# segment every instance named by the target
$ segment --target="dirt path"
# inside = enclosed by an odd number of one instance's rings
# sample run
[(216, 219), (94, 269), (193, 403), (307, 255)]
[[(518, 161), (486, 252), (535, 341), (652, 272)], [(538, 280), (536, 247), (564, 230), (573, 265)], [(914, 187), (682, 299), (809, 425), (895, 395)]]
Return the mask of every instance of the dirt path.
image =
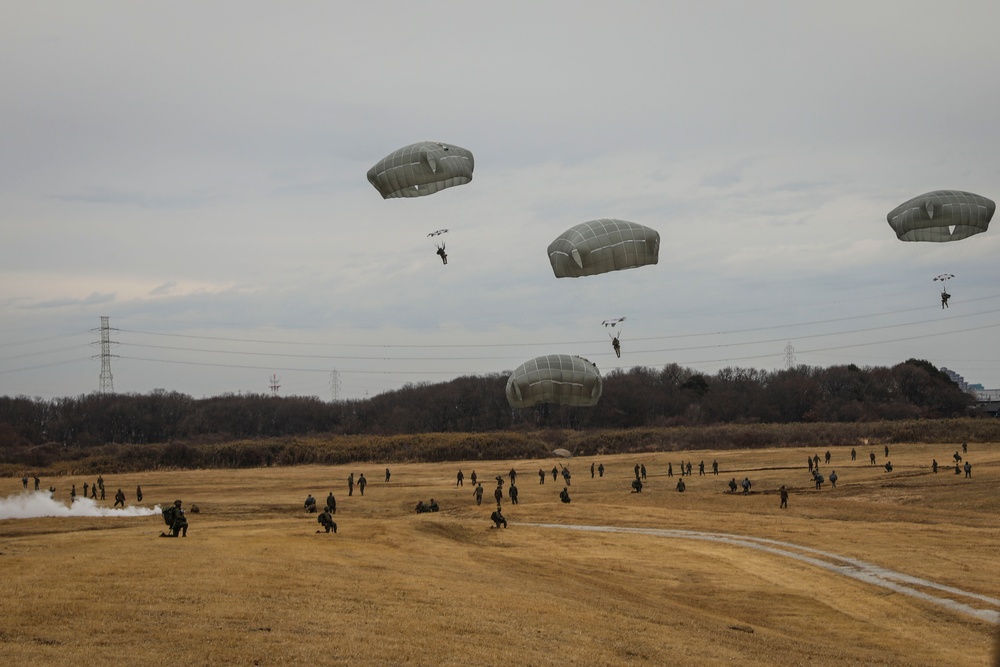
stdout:
[[(642, 534), (659, 537), (710, 541), (755, 549), (777, 555), (792, 558), (861, 581), (935, 604), (953, 611), (1000, 625), (1000, 599), (966, 591), (888, 569), (857, 559), (777, 540), (732, 534), (681, 530), (607, 526), (567, 525), (543, 523), (524, 523), (520, 525), (559, 529), (597, 532)], [(982, 605), (972, 606), (972, 601), (978, 601)]]

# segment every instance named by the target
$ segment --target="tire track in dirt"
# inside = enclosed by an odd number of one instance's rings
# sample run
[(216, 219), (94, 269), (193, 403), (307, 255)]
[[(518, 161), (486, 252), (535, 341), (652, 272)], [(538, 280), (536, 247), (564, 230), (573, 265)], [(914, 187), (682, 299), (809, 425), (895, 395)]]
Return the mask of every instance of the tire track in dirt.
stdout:
[[(629, 527), (574, 525), (539, 523), (519, 523), (518, 525), (593, 532), (638, 534), (667, 538), (701, 540), (755, 549), (776, 555), (790, 558), (876, 586), (925, 601), (965, 615), (996, 624), (1000, 624), (1000, 599), (959, 589), (895, 571), (857, 559), (777, 540), (732, 534), (682, 530)], [(974, 607), (972, 601), (982, 603)]]

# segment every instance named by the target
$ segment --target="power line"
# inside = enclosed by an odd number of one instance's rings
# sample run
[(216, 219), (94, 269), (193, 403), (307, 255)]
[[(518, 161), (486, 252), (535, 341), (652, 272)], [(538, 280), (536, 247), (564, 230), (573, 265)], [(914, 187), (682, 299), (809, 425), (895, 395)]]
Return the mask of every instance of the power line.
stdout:
[[(815, 353), (863, 347), (945, 336), (951, 336), (962, 333), (1000, 327), (1000, 323), (976, 327), (876, 341), (849, 344), (803, 350), (799, 353)], [(330, 373), (327, 368), (274, 368), (270, 366), (259, 366), (239, 364), (227, 364), (208, 362), (197, 362), (122, 356), (121, 358), (148, 362), (230, 368), (252, 369), (256, 370), (267, 369), (295, 372), (315, 372)], [(383, 371), (338, 369), (338, 373), (397, 375), (461, 375), (463, 372), (430, 370), (420, 371), (411, 371), (393, 370)], [(681, 361), (681, 363), (690, 365), (722, 363), (779, 357), (777, 353), (764, 354), (715, 359)], [(645, 367), (657, 367), (671, 362), (663, 362), (656, 364), (644, 364)], [(613, 366), (612, 369), (628, 368), (625, 366)], [(399, 361), (392, 359), (383, 359), (387, 361)], [(469, 371), (465, 374), (475, 374), (475, 372)], [(607, 357), (612, 353), (606, 353)], [(485, 371), (488, 373), (497, 371)]]
[[(391, 361), (498, 361), (519, 359), (521, 357), (499, 356), (396, 357), (390, 356), (321, 355), (274, 352), (264, 352), (229, 350), (219, 350), (133, 343), (121, 343), (133, 347), (217, 354), (227, 354), (249, 356), (280, 357), (322, 360)], [(857, 334), (945, 321), (964, 319), (971, 317), (1000, 313), (1000, 309), (987, 311), (872, 327), (826, 333), (813, 334), (798, 336), (799, 339), (809, 339)], [(784, 338), (732, 342), (668, 348), (631, 350), (634, 354), (668, 353), (769, 344), (779, 342)], [(560, 343), (554, 345), (596, 345), (599, 341)], [(654, 337), (634, 340), (656, 340)]]
[[(116, 329), (121, 333), (230, 342), (265, 344), (277, 344), (293, 346), (381, 348), (409, 348), (413, 349), (428, 348), (476, 348), (533, 347), (549, 345), (580, 345), (596, 343), (596, 340), (580, 341), (555, 341), (535, 342), (448, 344), (400, 344), (328, 343), (267, 339), (245, 338), (157, 332), (127, 329)], [(785, 329), (872, 318), (880, 318), (895, 315), (926, 310), (940, 310), (931, 306), (920, 307), (843, 317), (732, 330), (631, 338), (633, 342), (727, 335), (781, 329)], [(959, 315), (888, 326), (907, 326), (969, 316)], [(962, 300), (967, 303), (1000, 298), (1000, 294)], [(993, 310), (975, 314), (984, 314), (996, 312), (1000, 310)], [(858, 332), (875, 329), (859, 329)]]

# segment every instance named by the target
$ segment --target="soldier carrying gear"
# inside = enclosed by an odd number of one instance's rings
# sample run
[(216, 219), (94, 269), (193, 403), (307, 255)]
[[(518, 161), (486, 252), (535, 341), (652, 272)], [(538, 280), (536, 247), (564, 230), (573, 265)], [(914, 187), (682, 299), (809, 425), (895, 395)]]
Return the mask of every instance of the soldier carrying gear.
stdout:
[(164, 509), (162, 513), (166, 524), (169, 528), (170, 533), (161, 533), (160, 537), (175, 537), (182, 536), (186, 537), (188, 523), (183, 511), (181, 500), (175, 500), (173, 506)]
[(499, 507), (491, 513), (491, 520), (495, 523), (494, 528), (499, 528), (502, 524), (504, 528), (507, 528), (507, 521), (503, 516)]
[[(323, 512), (318, 515), (317, 522), (324, 527), (326, 533), (329, 533), (332, 528), (333, 533), (337, 534), (337, 525), (332, 516), (329, 506), (325, 506)], [(318, 529), (316, 532), (320, 532)]]

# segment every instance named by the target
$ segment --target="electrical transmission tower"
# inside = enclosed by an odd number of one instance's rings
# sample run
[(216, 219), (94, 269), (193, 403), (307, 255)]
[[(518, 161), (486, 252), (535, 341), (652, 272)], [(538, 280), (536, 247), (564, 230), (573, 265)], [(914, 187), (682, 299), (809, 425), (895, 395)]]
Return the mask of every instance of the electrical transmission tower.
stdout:
[(110, 333), (112, 330), (109, 326), (109, 316), (101, 316), (100, 339), (101, 352), (100, 356), (101, 362), (101, 369), (99, 379), (99, 393), (104, 394), (114, 394), (113, 382), (113, 378), (111, 370), (111, 358), (118, 355), (112, 355), (110, 352), (111, 345), (114, 341), (110, 341)]
[(280, 377), (273, 373), (270, 380), (270, 387), (272, 397), (277, 397), (280, 386)]
[(786, 368), (793, 368), (796, 362), (796, 358), (794, 352), (794, 348), (790, 342), (788, 342), (785, 348), (784, 353), (785, 351), (784, 358)]
[(330, 375), (330, 387), (333, 402), (337, 402), (340, 398), (341, 382), (339, 371), (333, 370)]

